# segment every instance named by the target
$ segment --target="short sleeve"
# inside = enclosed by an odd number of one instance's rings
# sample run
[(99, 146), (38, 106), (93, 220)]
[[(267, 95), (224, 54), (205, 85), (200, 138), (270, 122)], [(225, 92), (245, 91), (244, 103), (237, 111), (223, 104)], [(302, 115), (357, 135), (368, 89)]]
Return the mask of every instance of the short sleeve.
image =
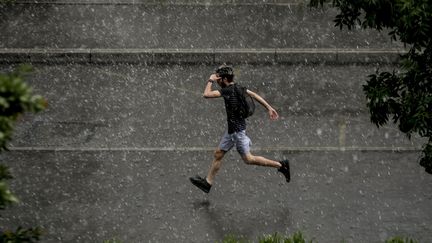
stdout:
[(228, 90), (229, 91), (227, 88), (222, 88), (220, 91), (222, 97), (224, 97), (224, 98), (229, 96)]

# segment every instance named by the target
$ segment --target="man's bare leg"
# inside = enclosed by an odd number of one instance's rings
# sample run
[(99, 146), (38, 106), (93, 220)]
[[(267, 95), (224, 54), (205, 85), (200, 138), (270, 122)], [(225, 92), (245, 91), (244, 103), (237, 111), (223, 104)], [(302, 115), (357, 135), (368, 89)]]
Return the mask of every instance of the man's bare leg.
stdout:
[(271, 160), (261, 156), (255, 156), (250, 153), (246, 153), (248, 154), (242, 155), (242, 158), (246, 164), (264, 166), (277, 168), (279, 172), (281, 172), (285, 177), (287, 182), (291, 181), (290, 180), (290, 173), (289, 162), (288, 160), (278, 161)]
[(206, 179), (209, 184), (212, 185), (215, 177), (221, 166), (222, 160), (226, 152), (217, 148), (214, 152), (214, 160), (213, 160), (207, 176)]
[(271, 160), (261, 156), (257, 156), (250, 154), (252, 153), (248, 153), (242, 156), (243, 161), (247, 164), (263, 166), (278, 168), (278, 169), (281, 168), (281, 163), (278, 161)]

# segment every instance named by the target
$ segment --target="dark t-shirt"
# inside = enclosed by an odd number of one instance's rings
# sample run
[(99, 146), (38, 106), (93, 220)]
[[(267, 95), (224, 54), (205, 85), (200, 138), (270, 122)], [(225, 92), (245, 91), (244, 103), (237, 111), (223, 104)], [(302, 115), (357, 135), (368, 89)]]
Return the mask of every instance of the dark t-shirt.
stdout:
[(241, 118), (236, 110), (239, 105), (239, 98), (236, 93), (234, 89), (234, 85), (230, 85), (220, 90), (221, 96), (224, 98), (227, 117), (228, 127), (228, 133), (231, 134), (235, 132), (239, 132), (246, 129), (246, 120), (243, 118)]

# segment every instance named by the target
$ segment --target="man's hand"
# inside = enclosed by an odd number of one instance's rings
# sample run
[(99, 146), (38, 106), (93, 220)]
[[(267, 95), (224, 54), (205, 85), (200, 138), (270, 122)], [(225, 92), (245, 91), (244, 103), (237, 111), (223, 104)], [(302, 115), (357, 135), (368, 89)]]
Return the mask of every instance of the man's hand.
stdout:
[(217, 80), (221, 78), (219, 76), (218, 78), (216, 74), (212, 74), (209, 79), (214, 81), (218, 81)]
[(279, 116), (275, 109), (271, 108), (268, 109), (269, 116), (271, 120), (276, 120), (280, 117)]
[(263, 106), (268, 110), (268, 113), (271, 120), (276, 120), (280, 117), (279, 116), (275, 109), (270, 106), (263, 98), (254, 92), (247, 90), (247, 93), (260, 103)]

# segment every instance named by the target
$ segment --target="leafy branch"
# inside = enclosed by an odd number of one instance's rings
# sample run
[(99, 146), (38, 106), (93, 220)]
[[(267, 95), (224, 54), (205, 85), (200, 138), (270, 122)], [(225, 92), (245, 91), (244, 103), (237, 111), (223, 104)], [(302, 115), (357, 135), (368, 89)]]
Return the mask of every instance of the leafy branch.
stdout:
[[(356, 26), (380, 30), (388, 29), (391, 40), (400, 41), (410, 48), (408, 53), (401, 56), (400, 72), (377, 72), (368, 76), (368, 80), (363, 87), (371, 117), (371, 122), (380, 127), (386, 124), (391, 116), (393, 123), (398, 124), (399, 130), (411, 138), (412, 134), (417, 134), (427, 140), (423, 147), (420, 163), (428, 173), (432, 174), (432, 42), (430, 33), (432, 33), (432, 0), (333, 0), (332, 5), (340, 10), (334, 19), (335, 25), (341, 29), (346, 26), (349, 30)], [(310, 0), (310, 7), (322, 6), (330, 0)]]
[[(0, 74), (0, 152), (7, 150), (6, 144), (12, 139), (13, 127), (18, 118), (25, 112), (38, 112), (44, 110), (48, 103), (40, 96), (32, 94), (32, 89), (23, 81), (34, 69), (28, 65), (21, 65), (13, 71), (8, 73)], [(39, 228), (24, 229), (20, 227), (15, 231), (6, 231), (0, 232), (0, 243), (5, 242), (9, 243), (22, 242), (34, 242), (40, 239), (41, 231)], [(6, 181), (13, 178), (9, 170), (6, 166), (0, 164), (0, 210), (4, 210), (9, 205), (18, 202), (18, 198), (9, 190)]]

